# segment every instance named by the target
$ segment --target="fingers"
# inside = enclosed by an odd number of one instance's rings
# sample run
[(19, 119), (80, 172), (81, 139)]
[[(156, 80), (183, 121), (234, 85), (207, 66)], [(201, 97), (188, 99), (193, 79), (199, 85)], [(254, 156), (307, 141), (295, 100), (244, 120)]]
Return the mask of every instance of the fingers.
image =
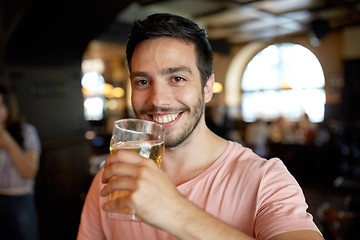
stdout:
[(137, 153), (130, 150), (126, 150), (122, 149), (114, 153), (109, 155), (106, 160), (105, 165), (106, 166), (111, 164), (115, 162), (119, 162), (120, 161), (126, 163), (137, 163), (141, 162), (144, 158), (142, 157)]
[(120, 190), (126, 190), (133, 191), (136, 187), (136, 185), (134, 179), (130, 177), (115, 177), (111, 179), (108, 184), (106, 184), (100, 192), (101, 196), (106, 196), (115, 191)]
[(136, 168), (134, 165), (141, 162), (143, 158), (136, 153), (128, 150), (120, 150), (110, 155), (109, 155), (106, 160), (104, 166), (104, 171), (102, 177), (102, 182), (105, 183), (109, 182), (110, 179), (115, 176), (132, 176), (136, 175)]
[(135, 178), (127, 177), (114, 177), (108, 182), (110, 183), (106, 184), (100, 192), (100, 195), (104, 197), (108, 196), (108, 201), (107, 201), (102, 205), (102, 209), (106, 211), (111, 212), (115, 210), (119, 210), (130, 207), (129, 206), (130, 196), (131, 192), (135, 191), (136, 185), (134, 179)]
[(118, 198), (116, 198), (112, 200), (107, 201), (101, 205), (103, 210), (108, 212), (117, 210), (127, 208), (128, 206), (128, 200), (126, 196)]
[(133, 177), (137, 176), (137, 168), (135, 164), (132, 164), (120, 162), (115, 162), (106, 166), (105, 167), (102, 176), (102, 181), (103, 183), (107, 183), (114, 177), (125, 177), (125, 176), (129, 177)]
[[(102, 182), (105, 183), (104, 187), (100, 190), (101, 197), (110, 196), (108, 200), (102, 205), (102, 209), (109, 212), (109, 211), (118, 210), (125, 208), (133, 209), (134, 205), (134, 197), (139, 203), (139, 199), (146, 199), (149, 197), (143, 197), (153, 194), (151, 190), (149, 195), (149, 182), (157, 182), (151, 178), (155, 178), (162, 172), (153, 160), (142, 157), (138, 153), (127, 150), (120, 150), (108, 156), (105, 163), (102, 175)], [(120, 192), (125, 192), (128, 194), (122, 195), (118, 195), (114, 200), (111, 196)]]
[(141, 156), (137, 153), (132, 151), (126, 150), (120, 150), (115, 153), (108, 156), (105, 162), (104, 169), (102, 177), (102, 183), (108, 183), (111, 178), (115, 176), (121, 176), (138, 177), (141, 171), (142, 167), (147, 165), (152, 164), (157, 167), (155, 163), (151, 160)]

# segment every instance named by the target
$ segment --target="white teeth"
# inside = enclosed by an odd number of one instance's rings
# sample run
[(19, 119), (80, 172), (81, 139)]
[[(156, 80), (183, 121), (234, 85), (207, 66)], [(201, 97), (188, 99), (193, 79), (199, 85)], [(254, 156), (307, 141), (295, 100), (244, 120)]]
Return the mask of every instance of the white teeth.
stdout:
[(175, 120), (175, 118), (176, 118), (178, 114), (168, 114), (170, 115), (156, 116), (153, 117), (156, 122), (161, 123), (165, 123)]

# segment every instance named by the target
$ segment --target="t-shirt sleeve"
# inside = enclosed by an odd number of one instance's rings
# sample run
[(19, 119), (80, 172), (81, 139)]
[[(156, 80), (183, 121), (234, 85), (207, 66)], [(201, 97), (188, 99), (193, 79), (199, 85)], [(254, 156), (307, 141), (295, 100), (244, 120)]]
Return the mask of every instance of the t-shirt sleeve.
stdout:
[(260, 185), (258, 194), (257, 215), (255, 225), (255, 236), (259, 239), (268, 239), (275, 235), (285, 232), (300, 230), (314, 230), (320, 232), (313, 221), (312, 215), (307, 212), (308, 205), (306, 203), (302, 190), (296, 180), (288, 171), (283, 163), (278, 159), (271, 159), (264, 165), (268, 165), (263, 173), (262, 179)]
[(34, 151), (39, 154), (40, 154), (41, 150), (41, 145), (37, 130), (36, 129), (33, 125), (28, 124), (24, 124), (23, 126), (24, 144), (25, 150), (29, 151)]
[(102, 229), (101, 215), (100, 196), (101, 176), (102, 170), (100, 170), (94, 178), (87, 195), (85, 201), (82, 212), (81, 217), (77, 238), (77, 240), (89, 240), (94, 239), (98, 240), (105, 239), (105, 236)]

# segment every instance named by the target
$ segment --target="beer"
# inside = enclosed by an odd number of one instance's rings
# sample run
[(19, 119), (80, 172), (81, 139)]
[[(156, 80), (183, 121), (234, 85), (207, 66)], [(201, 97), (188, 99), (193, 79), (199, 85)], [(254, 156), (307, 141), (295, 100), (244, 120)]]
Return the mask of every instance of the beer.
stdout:
[(164, 145), (163, 141), (157, 140), (149, 140), (147, 141), (139, 141), (119, 142), (114, 144), (110, 146), (110, 152), (111, 154), (119, 150), (120, 149), (124, 149), (131, 150), (138, 153), (143, 157), (151, 159), (160, 167), (161, 163), (161, 158), (163, 153)]
[[(119, 142), (114, 144), (110, 146), (110, 153), (112, 154), (116, 152), (120, 149), (125, 149), (130, 150), (136, 152), (142, 156), (151, 159), (160, 167), (161, 163), (161, 158), (163, 154), (164, 146), (164, 142), (159, 140), (149, 140), (147, 141), (139, 141)], [(111, 200), (128, 195), (130, 191), (124, 190), (120, 191), (115, 191), (108, 196), (109, 200)], [(130, 209), (126, 209), (116, 210), (113, 212), (131, 214)], [(113, 177), (110, 181), (114, 179), (117, 177)]]

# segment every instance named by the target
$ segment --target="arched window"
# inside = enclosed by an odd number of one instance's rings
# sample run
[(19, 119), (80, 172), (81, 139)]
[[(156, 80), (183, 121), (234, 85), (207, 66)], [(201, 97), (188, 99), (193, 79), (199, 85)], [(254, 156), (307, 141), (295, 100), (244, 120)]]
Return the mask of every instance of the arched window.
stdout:
[(260, 117), (266, 120), (272, 120), (280, 116), (282, 116), (291, 121), (297, 121), (302, 114), (306, 113), (312, 122), (321, 122), (324, 118), (325, 94), (324, 88), (325, 82), (323, 71), (321, 66), (315, 55), (309, 50), (301, 45), (289, 43), (278, 44), (270, 45), (255, 55), (255, 57), (250, 61), (245, 70), (241, 84), (242, 96), (242, 112), (243, 120), (250, 123)]

